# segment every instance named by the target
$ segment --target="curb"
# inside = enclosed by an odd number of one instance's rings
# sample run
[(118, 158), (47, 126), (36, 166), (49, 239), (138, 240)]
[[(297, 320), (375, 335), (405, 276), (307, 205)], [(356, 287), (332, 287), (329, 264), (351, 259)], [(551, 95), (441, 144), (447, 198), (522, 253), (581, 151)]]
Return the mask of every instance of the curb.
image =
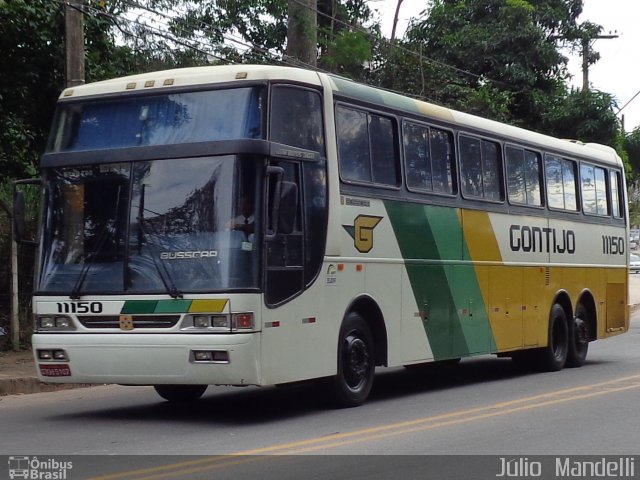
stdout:
[(10, 377), (0, 379), (0, 396), (49, 392), (79, 388), (84, 388), (92, 386), (96, 386), (91, 384), (57, 384), (41, 382), (37, 377)]

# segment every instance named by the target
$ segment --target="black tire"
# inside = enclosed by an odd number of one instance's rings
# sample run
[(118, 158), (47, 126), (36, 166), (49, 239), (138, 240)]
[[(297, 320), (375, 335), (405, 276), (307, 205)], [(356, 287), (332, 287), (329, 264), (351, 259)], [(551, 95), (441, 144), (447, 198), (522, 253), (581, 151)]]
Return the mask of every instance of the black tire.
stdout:
[(577, 307), (575, 317), (569, 326), (569, 330), (568, 353), (566, 367), (580, 367), (585, 363), (588, 351), (590, 334), (589, 329), (589, 320), (586, 308), (581, 304)]
[(375, 371), (375, 356), (373, 338), (369, 327), (362, 317), (356, 313), (350, 313), (344, 320), (340, 332), (337, 353), (337, 375), (332, 377), (330, 386), (333, 400), (337, 407), (353, 407), (358, 406), (365, 402), (372, 388)]
[(154, 388), (159, 395), (166, 400), (171, 402), (182, 403), (198, 400), (204, 393), (208, 386), (206, 385), (155, 385)]
[(569, 331), (565, 311), (559, 304), (554, 304), (550, 312), (548, 338), (548, 345), (531, 353), (534, 355), (535, 367), (543, 371), (558, 371), (565, 367), (567, 359), (569, 347)]

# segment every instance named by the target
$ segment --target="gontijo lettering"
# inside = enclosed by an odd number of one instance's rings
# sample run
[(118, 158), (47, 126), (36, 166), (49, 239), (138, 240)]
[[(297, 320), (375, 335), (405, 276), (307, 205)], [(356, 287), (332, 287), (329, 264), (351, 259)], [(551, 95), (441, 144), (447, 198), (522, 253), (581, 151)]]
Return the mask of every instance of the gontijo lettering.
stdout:
[(510, 247), (512, 251), (549, 253), (563, 253), (574, 254), (576, 250), (576, 243), (575, 232), (572, 230), (559, 230), (554, 228), (529, 226), (524, 226), (512, 224), (509, 230)]

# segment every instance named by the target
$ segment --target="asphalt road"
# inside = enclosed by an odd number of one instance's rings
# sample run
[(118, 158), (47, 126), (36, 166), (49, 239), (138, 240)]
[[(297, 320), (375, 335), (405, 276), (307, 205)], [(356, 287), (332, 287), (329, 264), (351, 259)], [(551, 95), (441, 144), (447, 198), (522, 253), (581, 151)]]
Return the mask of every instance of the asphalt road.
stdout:
[[(229, 456), (212, 460), (173, 458), (166, 455), (241, 455), (248, 460), (247, 479), (264, 469), (262, 455), (319, 455), (344, 462), (362, 455), (558, 455), (640, 455), (638, 409), (640, 389), (640, 313), (633, 314), (630, 333), (591, 344), (586, 366), (554, 373), (521, 373), (509, 360), (488, 357), (466, 360), (454, 368), (429, 368), (418, 371), (397, 369), (379, 372), (370, 400), (362, 407), (339, 410), (326, 408), (317, 389), (302, 386), (286, 388), (210, 388), (198, 404), (179, 407), (162, 401), (151, 388), (109, 386), (27, 395), (0, 397), (0, 454), (15, 455), (159, 455), (163, 457), (111, 457), (98, 463), (109, 472), (139, 472), (141, 462), (149, 467), (142, 474), (95, 477), (96, 471), (80, 478), (180, 478), (157, 464), (180, 465), (179, 470), (191, 472), (184, 478), (213, 478), (210, 473), (227, 467)], [(294, 465), (286, 471), (303, 470), (307, 475), (318, 470), (308, 465)], [(391, 456), (386, 466), (401, 461)], [(339, 470), (350, 473), (350, 466), (344, 465)]]

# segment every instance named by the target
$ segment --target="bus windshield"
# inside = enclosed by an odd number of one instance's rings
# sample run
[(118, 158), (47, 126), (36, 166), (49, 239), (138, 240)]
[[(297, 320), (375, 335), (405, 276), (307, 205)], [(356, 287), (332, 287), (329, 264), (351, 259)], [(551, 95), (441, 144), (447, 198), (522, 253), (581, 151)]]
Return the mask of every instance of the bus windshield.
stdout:
[(61, 104), (56, 113), (47, 151), (49, 153), (81, 151), (201, 142), (249, 138), (264, 138), (262, 123), (262, 103), (263, 89), (258, 87), (240, 88), (105, 99)]
[(258, 250), (256, 246), (259, 220), (256, 192), (260, 184), (255, 157), (219, 156), (52, 169), (47, 174), (44, 236), (38, 287), (41, 292), (66, 293), (75, 296), (86, 293), (152, 293), (165, 292), (176, 296), (184, 292), (192, 292), (258, 288)]

